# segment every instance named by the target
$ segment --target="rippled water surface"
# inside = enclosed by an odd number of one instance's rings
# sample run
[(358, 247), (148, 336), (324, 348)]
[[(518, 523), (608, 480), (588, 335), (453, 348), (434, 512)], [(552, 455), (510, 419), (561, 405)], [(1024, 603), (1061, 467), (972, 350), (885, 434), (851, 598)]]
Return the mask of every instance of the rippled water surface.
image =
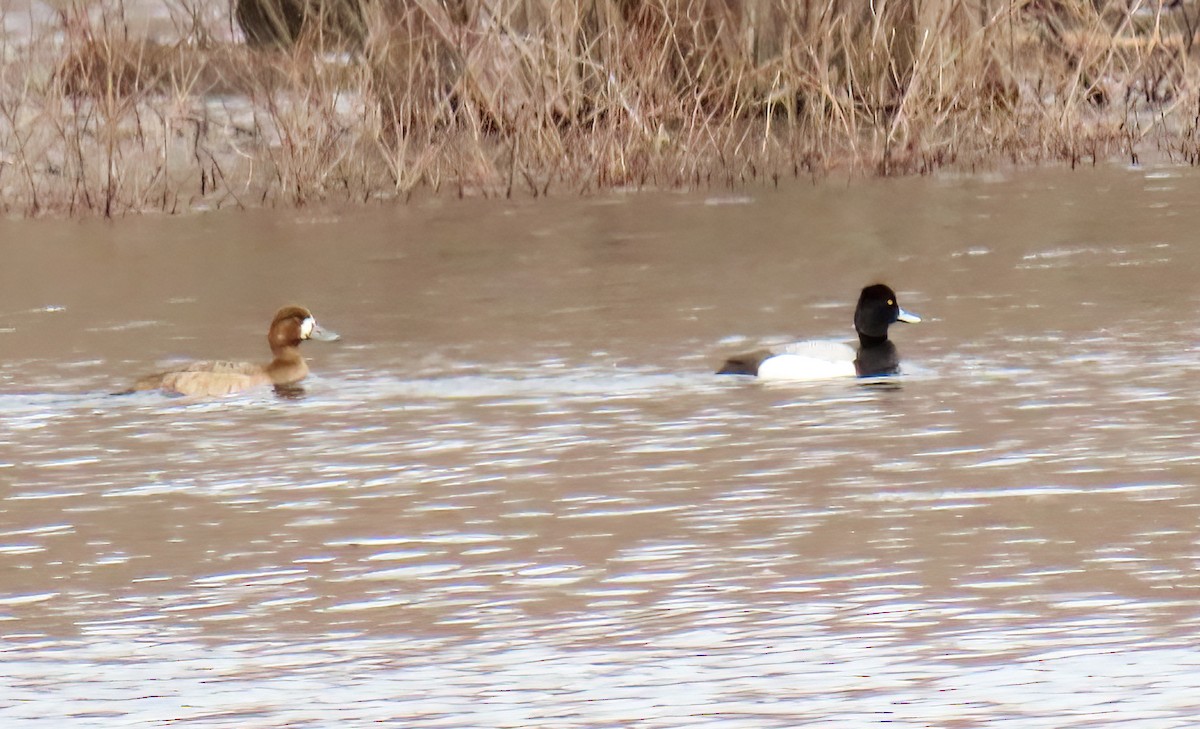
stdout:
[[(1188, 169), (1106, 169), (969, 177), (538, 201), (441, 201), (350, 211), (253, 212), (95, 222), (0, 223), (0, 634), (2, 726), (90, 725), (508, 727), (1100, 727), (1191, 727), (1200, 713), (1200, 463), (1196, 400), (1200, 174)], [(907, 373), (886, 385), (844, 382), (775, 387), (711, 374), (725, 354), (792, 336), (846, 337), (858, 288), (885, 279), (926, 322), (893, 329)], [(300, 400), (267, 392), (213, 401), (107, 395), (164, 362), (195, 357), (262, 359), (271, 312), (288, 302), (305, 303), (342, 341), (304, 345), (314, 374)]]

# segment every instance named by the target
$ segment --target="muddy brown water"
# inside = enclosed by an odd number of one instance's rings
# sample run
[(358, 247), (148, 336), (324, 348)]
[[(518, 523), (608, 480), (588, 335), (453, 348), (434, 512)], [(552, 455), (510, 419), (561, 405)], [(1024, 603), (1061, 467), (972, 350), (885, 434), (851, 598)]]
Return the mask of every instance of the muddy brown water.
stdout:
[[(5, 726), (302, 726), (507, 727), (1188, 726), (1200, 715), (1200, 456), (1197, 451), (1200, 172), (1117, 168), (997, 175), (532, 201), (436, 201), (349, 211), (269, 211), (99, 222), (5, 222), (0, 225), (0, 631), (0, 722)], [(778, 387), (711, 375), (722, 356), (767, 339), (846, 336), (858, 287), (886, 279), (926, 322), (893, 330), (908, 372), (886, 388), (847, 381)], [(297, 401), (262, 393), (212, 402), (105, 394), (165, 361), (187, 357), (262, 358), (270, 313), (283, 303), (302, 302), (344, 340), (304, 345), (315, 375)]]

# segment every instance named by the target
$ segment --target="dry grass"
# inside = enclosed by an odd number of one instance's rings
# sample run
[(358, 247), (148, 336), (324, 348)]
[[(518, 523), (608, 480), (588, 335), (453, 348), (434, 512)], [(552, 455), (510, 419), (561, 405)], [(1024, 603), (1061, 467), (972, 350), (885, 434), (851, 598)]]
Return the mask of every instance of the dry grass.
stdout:
[(575, 3), (552, 0), (237, 0), (236, 11), (250, 44), (204, 0), (173, 0), (174, 39), (156, 42), (134, 32), (120, 2), (71, 8), (27, 37), (0, 40), (0, 209), (9, 214), (99, 214), (406, 197), (416, 190), (494, 195), (590, 192), (620, 186), (732, 185), (840, 170), (890, 175), (1028, 162), (1090, 163), (1121, 154), (1132, 159), (1152, 151), (1189, 163), (1200, 161), (1198, 70), (1192, 55), (1198, 6), (1076, 0), (936, 0), (863, 3), (855, 0), (597, 0)]

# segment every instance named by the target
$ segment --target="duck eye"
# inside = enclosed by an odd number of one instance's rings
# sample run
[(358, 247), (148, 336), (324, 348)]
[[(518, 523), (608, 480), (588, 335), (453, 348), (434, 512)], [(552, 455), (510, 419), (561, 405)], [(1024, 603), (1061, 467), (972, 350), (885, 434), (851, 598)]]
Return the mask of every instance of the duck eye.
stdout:
[(891, 306), (895, 305), (895, 303), (893, 299), (888, 299), (887, 301), (887, 305)]

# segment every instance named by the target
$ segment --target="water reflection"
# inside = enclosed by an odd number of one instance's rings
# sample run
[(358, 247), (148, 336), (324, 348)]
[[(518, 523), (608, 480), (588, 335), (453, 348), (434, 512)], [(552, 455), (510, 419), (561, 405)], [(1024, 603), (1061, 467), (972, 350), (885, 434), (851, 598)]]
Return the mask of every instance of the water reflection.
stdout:
[[(730, 205), (679, 195), (520, 204), (463, 203), (357, 213), (333, 246), (328, 228), (263, 213), (304, 265), (277, 262), (281, 244), (260, 239), (256, 215), (131, 222), (82, 276), (46, 291), (3, 269), (0, 374), (0, 565), (7, 576), (0, 598), (10, 685), (0, 693), (0, 719), (9, 724), (188, 723), (201, 726), (314, 725), (399, 721), (405, 726), (852, 726), (889, 721), (900, 725), (1157, 726), (1190, 723), (1200, 701), (1195, 635), (1197, 497), (1190, 315), (1198, 301), (1187, 215), (1165, 218), (1153, 203), (1190, 211), (1194, 173), (1103, 170), (1088, 174), (1043, 173), (1015, 180), (921, 180), (761, 192)], [(898, 381), (767, 386), (709, 375), (731, 341), (845, 333), (846, 292), (884, 272), (932, 322), (906, 331), (902, 350), (914, 373)], [(103, 394), (149, 360), (262, 348), (257, 312), (307, 292), (346, 342), (310, 356), (314, 374), (295, 401), (267, 391), (220, 402)], [(8, 259), (32, 270), (70, 270), (80, 246), (56, 243), (54, 224), (13, 224)], [(199, 269), (194, 291), (144, 274), (153, 264)], [(269, 286), (225, 271), (233, 255), (252, 271), (277, 263), (285, 274)], [(224, 251), (220, 267), (188, 241), (191, 224)], [(144, 348), (166, 331), (185, 333), (164, 351)], [(804, 219), (807, 242), (780, 236)], [(59, 302), (53, 316), (34, 307), (40, 297)]]

